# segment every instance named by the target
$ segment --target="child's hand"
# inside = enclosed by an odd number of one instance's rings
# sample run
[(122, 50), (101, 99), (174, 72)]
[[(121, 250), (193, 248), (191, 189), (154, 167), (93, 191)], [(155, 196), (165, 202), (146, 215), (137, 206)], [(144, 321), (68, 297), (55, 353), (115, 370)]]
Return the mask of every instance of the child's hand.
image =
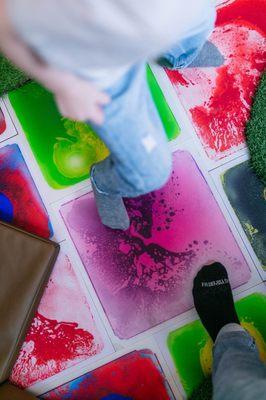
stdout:
[(86, 121), (88, 120), (96, 124), (101, 125), (104, 120), (103, 106), (109, 103), (110, 99), (108, 95), (100, 91), (91, 83), (69, 74), (64, 81), (59, 87), (54, 89), (54, 92), (58, 108), (63, 116), (72, 119), (80, 121)]
[(24, 70), (27, 74), (41, 83), (49, 90), (54, 93), (58, 107), (63, 116), (76, 120), (83, 121), (88, 120), (96, 124), (102, 124), (104, 119), (103, 106), (107, 104), (110, 100), (108, 95), (100, 91), (90, 82), (81, 79), (71, 73), (53, 67), (48, 65), (43, 61), (19, 38), (11, 25), (6, 12), (6, 1), (0, 0), (0, 49), (6, 56), (20, 68)]

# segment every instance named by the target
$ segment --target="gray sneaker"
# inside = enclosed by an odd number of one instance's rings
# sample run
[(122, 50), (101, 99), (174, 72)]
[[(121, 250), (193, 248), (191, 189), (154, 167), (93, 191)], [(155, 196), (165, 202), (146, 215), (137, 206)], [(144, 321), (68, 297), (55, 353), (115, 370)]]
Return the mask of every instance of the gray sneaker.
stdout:
[(117, 229), (125, 231), (129, 228), (130, 224), (130, 220), (125, 206), (122, 197), (116, 195), (112, 195), (106, 194), (98, 190), (92, 178), (91, 181), (96, 203), (98, 212), (101, 220), (104, 225), (112, 229)]
[(174, 67), (170, 61), (164, 56), (160, 57), (157, 61), (160, 66), (167, 68), (171, 70), (175, 70), (191, 68), (200, 67), (204, 68), (213, 67), (218, 67), (224, 64), (225, 60), (223, 56), (215, 45), (209, 41), (206, 41), (197, 57), (193, 60), (191, 64), (190, 64), (185, 67)]

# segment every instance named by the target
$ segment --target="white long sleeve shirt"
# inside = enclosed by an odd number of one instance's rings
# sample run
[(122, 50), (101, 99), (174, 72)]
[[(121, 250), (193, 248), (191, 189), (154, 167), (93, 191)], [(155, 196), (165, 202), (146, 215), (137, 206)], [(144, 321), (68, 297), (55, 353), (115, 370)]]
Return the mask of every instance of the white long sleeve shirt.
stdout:
[(25, 42), (49, 64), (71, 71), (83, 77), (97, 81), (99, 86), (106, 87), (116, 80), (131, 65), (141, 60), (149, 60), (160, 54), (170, 46), (182, 39), (195, 34), (199, 31), (202, 24), (213, 12), (212, 0), (68, 0), (8, 0), (8, 12), (15, 29)]

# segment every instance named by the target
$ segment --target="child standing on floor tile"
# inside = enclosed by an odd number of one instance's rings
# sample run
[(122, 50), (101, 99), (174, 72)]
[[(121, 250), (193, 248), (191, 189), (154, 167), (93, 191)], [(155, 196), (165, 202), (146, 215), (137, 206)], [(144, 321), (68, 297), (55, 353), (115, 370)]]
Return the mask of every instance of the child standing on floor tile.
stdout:
[(224, 61), (218, 50), (211, 43), (206, 41), (213, 28), (215, 19), (215, 10), (211, 0), (189, 0), (185, 2), (178, 0), (145, 0), (140, 3), (130, 0), (0, 0), (0, 49), (16, 64), (54, 93), (58, 107), (64, 117), (89, 122), (110, 150), (110, 156), (92, 167), (91, 179), (99, 214), (103, 223), (110, 228), (127, 230), (130, 223), (123, 201), (123, 197), (133, 197), (148, 193), (164, 185), (171, 173), (171, 157), (164, 131), (147, 86), (145, 65), (147, 61), (156, 60), (162, 65), (175, 69), (191, 66), (218, 66)]

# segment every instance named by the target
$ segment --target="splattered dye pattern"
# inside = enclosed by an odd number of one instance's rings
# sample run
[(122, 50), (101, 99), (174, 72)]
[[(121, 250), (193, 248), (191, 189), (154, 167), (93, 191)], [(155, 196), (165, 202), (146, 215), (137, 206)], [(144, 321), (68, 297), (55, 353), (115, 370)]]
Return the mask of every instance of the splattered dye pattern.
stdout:
[[(212, 353), (213, 343), (200, 321), (197, 320), (182, 327), (174, 331), (169, 334), (167, 342), (169, 350), (182, 384), (188, 396), (190, 396), (194, 389), (200, 384), (204, 377), (211, 373), (212, 365)], [(259, 293), (254, 293), (237, 302), (236, 305), (237, 312), (243, 327), (248, 330), (255, 339), (262, 360), (266, 362), (266, 317), (265, 312), (266, 302), (266, 298), (265, 294)]]
[(266, 271), (266, 188), (263, 184), (257, 177), (251, 168), (248, 161), (230, 168), (222, 177), (224, 189), (231, 204), (242, 226), (245, 231), (254, 250), (262, 264), (263, 267)]
[(198, 135), (209, 157), (213, 159), (221, 158), (244, 146), (244, 127), (249, 116), (251, 101), (260, 77), (266, 65), (266, 0), (236, 0), (218, 8), (216, 27), (211, 37), (211, 41), (217, 46), (225, 58), (225, 64), (218, 68), (191, 68), (181, 72), (167, 71), (169, 77), (175, 88), (185, 108), (191, 117)]
[(1, 109), (0, 107), (0, 135), (3, 134), (6, 129), (6, 123), (4, 115), (2, 110)]
[(10, 379), (15, 383), (23, 387), (27, 387), (37, 382), (48, 378), (72, 366), (101, 352), (103, 348), (103, 342), (97, 329), (88, 303), (85, 294), (78, 281), (74, 270), (67, 256), (60, 253), (53, 272), (31, 327), (26, 338), (18, 359), (15, 365)]
[(135, 351), (126, 355), (76, 379), (48, 393), (41, 397), (42, 399), (57, 400), (71, 399), (80, 400), (90, 399), (91, 400), (146, 400), (150, 399), (157, 400), (172, 400), (174, 398), (165, 379), (160, 366), (156, 357), (150, 350)]
[(163, 189), (142, 197), (127, 200), (126, 204), (131, 220), (130, 230), (124, 232), (111, 230), (102, 225), (99, 219), (92, 194), (85, 195), (62, 206), (61, 213), (110, 322), (116, 335), (122, 339), (129, 338), (179, 314), (192, 307), (192, 279), (199, 268), (208, 260), (218, 260), (227, 266), (234, 287), (247, 282), (250, 276), (250, 270), (208, 186), (189, 152), (177, 151), (174, 156), (173, 174), (167, 185)]
[(0, 149), (0, 219), (12, 223), (20, 228), (48, 239), (53, 234), (47, 213), (31, 176), (18, 146), (19, 145), (13, 144), (4, 147)]

